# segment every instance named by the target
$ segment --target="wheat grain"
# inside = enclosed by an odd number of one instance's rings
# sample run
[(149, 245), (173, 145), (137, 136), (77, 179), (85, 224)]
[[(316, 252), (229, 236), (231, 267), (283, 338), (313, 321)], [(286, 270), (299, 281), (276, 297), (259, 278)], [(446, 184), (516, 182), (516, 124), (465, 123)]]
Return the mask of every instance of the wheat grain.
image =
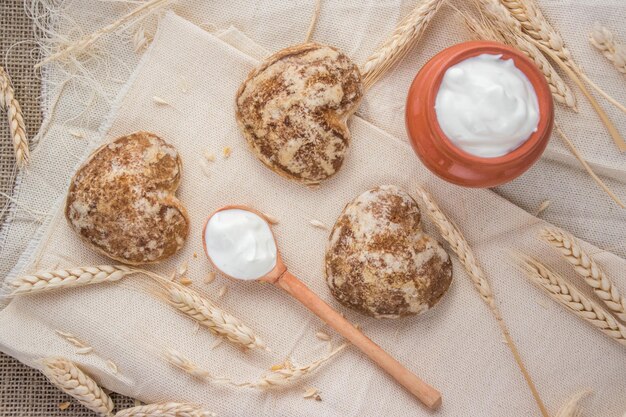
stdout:
[(22, 112), (20, 104), (15, 97), (14, 92), (9, 75), (1, 65), (0, 68), (0, 107), (6, 110), (10, 134), (11, 136), (17, 165), (21, 167), (27, 166), (30, 156), (29, 146)]
[(564, 278), (541, 263), (531, 258), (523, 257), (521, 262), (524, 267), (528, 277), (536, 284), (548, 292), (549, 295), (569, 310), (594, 326), (611, 338), (621, 344), (626, 346), (626, 328), (618, 322), (611, 314), (606, 311), (595, 302), (587, 297), (574, 287), (567, 282)]
[(34, 273), (36, 274), (21, 276), (8, 284), (13, 289), (9, 296), (13, 296), (27, 294), (32, 294), (62, 288), (67, 288), (107, 282), (111, 282), (119, 280), (127, 275), (134, 273), (134, 271), (127, 267), (122, 265), (103, 265), (92, 267), (81, 267)]
[(475, 37), (502, 42), (514, 47), (522, 52), (535, 63), (545, 77), (548, 84), (554, 100), (577, 111), (577, 105), (575, 96), (569, 87), (546, 58), (536, 46), (525, 38), (521, 31), (521, 26), (497, 0), (476, 0), (482, 7), (484, 14), (488, 19), (484, 22), (479, 22), (468, 16), (464, 16), (466, 26)]
[(210, 284), (214, 281), (216, 277), (216, 273), (214, 272), (209, 272), (206, 277), (204, 281), (206, 284)]
[(182, 403), (169, 402), (163, 403), (142, 405), (122, 410), (115, 414), (115, 417), (213, 417), (217, 414), (205, 410), (201, 407), (196, 405)]
[(46, 358), (41, 361), (42, 371), (47, 378), (58, 388), (69, 395), (75, 398), (80, 404), (102, 416), (110, 416), (114, 406), (112, 401), (106, 393), (100, 388), (96, 382), (72, 362), (66, 359), (65, 358)]
[(130, 12), (119, 19), (91, 34), (85, 36), (73, 43), (64, 46), (58, 51), (50, 55), (35, 65), (36, 69), (48, 63), (58, 60), (67, 58), (69, 55), (83, 52), (88, 49), (94, 44), (103, 36), (116, 30), (121, 26), (135, 18), (137, 16), (145, 12), (152, 12), (167, 5), (171, 0), (148, 0)]
[(170, 104), (166, 101), (166, 100), (162, 98), (157, 96), (153, 96), (153, 100), (156, 104), (166, 106)]
[(562, 230), (554, 228), (546, 228), (541, 231), (541, 237), (560, 252), (563, 257), (572, 265), (577, 273), (582, 277), (588, 285), (592, 287), (595, 293), (614, 314), (621, 320), (626, 322), (626, 300), (621, 294), (619, 290), (606, 275), (600, 267), (582, 248), (576, 238), (572, 235)]
[(596, 23), (589, 38), (590, 43), (595, 47), (622, 73), (626, 74), (626, 46), (618, 42), (612, 32), (608, 29)]
[(72, 334), (67, 332), (59, 331), (61, 330), (55, 330), (55, 333), (62, 337), (74, 346), (78, 348), (83, 349), (89, 347), (86, 343), (82, 341)]
[(58, 407), (61, 411), (64, 411), (68, 409), (71, 405), (71, 403), (69, 402), (63, 402), (59, 404)]
[(223, 157), (226, 159), (230, 157), (232, 153), (232, 148), (227, 146), (223, 148)]
[(313, 227), (318, 228), (324, 230), (329, 230), (327, 226), (322, 222), (318, 220), (313, 219), (309, 222)]
[(322, 331), (317, 331), (315, 335), (318, 339), (325, 341), (329, 341), (331, 339), (329, 335), (326, 333)]
[(106, 364), (109, 369), (113, 374), (117, 374), (119, 371), (117, 365), (112, 361), (107, 359)]
[(405, 57), (412, 47), (418, 42), (428, 25), (439, 9), (446, 0), (424, 0), (416, 7), (400, 22), (391, 35), (366, 61), (361, 68), (364, 86), (367, 90), (377, 82), (388, 70)]
[(547, 410), (539, 394), (533, 381), (524, 364), (517, 348), (495, 302), (495, 298), (484, 272), (478, 263), (471, 248), (461, 232), (447, 217), (425, 189), (417, 186), (416, 191), (422, 201), (428, 216), (438, 229), (442, 237), (446, 240), (461, 262), (482, 299), (486, 303), (497, 322), (511, 352), (543, 416), (549, 417)]
[(167, 349), (164, 354), (167, 361), (171, 364), (196, 378), (203, 379), (207, 379), (211, 377), (210, 372), (202, 370), (194, 363), (189, 359), (184, 356), (179, 352), (173, 349)]
[(304, 390), (303, 398), (312, 398), (318, 395), (319, 391), (317, 388), (311, 387)]
[(233, 343), (250, 349), (254, 348), (267, 349), (264, 343), (250, 328), (237, 318), (227, 313), (218, 307), (211, 301), (201, 296), (191, 289), (168, 281), (166, 279), (148, 271), (140, 271), (158, 280), (164, 291), (164, 296), (169, 303), (178, 310), (208, 328), (211, 332), (224, 338)]
[(69, 131), (69, 134), (74, 137), (78, 139), (84, 139), (85, 137), (86, 136), (82, 133), (77, 131)]
[(188, 286), (192, 285), (193, 281), (187, 277), (181, 277), (179, 280), (179, 282), (181, 285)]
[(224, 285), (225, 286), (220, 287), (220, 288), (218, 292), (218, 298), (221, 298), (227, 293), (228, 287)]

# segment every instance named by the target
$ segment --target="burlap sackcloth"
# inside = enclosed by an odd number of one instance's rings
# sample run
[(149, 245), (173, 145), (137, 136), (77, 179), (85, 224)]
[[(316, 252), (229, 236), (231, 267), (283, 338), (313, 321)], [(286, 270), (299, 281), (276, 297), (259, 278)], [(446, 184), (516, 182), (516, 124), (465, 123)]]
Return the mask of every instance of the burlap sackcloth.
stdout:
[[(509, 254), (518, 250), (541, 258), (566, 273), (571, 272), (558, 256), (535, 238), (543, 222), (487, 190), (462, 189), (438, 180), (419, 164), (408, 145), (358, 117), (352, 119), (353, 144), (344, 168), (317, 190), (290, 183), (266, 169), (250, 154), (236, 127), (232, 102), (236, 89), (257, 61), (241, 51), (255, 48), (236, 30), (225, 31), (221, 40), (171, 13), (163, 19), (152, 45), (136, 69), (104, 127), (102, 141), (140, 129), (154, 131), (179, 148), (185, 167), (179, 195), (193, 219), (191, 234), (183, 251), (155, 269), (166, 275), (186, 260), (195, 286), (214, 296), (222, 284), (230, 289), (218, 303), (249, 323), (268, 344), (273, 353), (243, 352), (225, 343), (212, 351), (213, 336), (182, 317), (131, 278), (117, 285), (101, 285), (13, 300), (0, 314), (0, 345), (2, 350), (36, 368), (38, 359), (55, 353), (77, 361), (106, 388), (147, 401), (175, 400), (200, 403), (223, 415), (430, 415), (419, 404), (358, 352), (350, 348), (303, 384), (317, 387), (323, 392), (323, 402), (305, 401), (299, 388), (268, 392), (213, 386), (193, 380), (162, 360), (163, 348), (176, 348), (215, 374), (249, 381), (288, 356), (303, 364), (325, 353), (326, 345), (313, 336), (322, 324), (309, 312), (275, 288), (257, 283), (230, 282), (221, 276), (208, 288), (201, 281), (211, 268), (202, 254), (200, 234), (204, 217), (215, 208), (230, 203), (249, 204), (280, 219), (275, 229), (286, 262), (292, 271), (323, 298), (363, 326), (365, 332), (397, 358), (444, 393), (444, 405), (438, 415), (535, 415), (536, 407), (493, 320), (456, 260), (454, 285), (439, 305), (423, 317), (394, 321), (368, 319), (341, 308), (329, 294), (323, 279), (323, 255), (328, 232), (310, 226), (311, 218), (332, 225), (345, 204), (365, 189), (384, 183), (396, 184), (410, 191), (418, 183), (425, 184), (467, 236), (492, 281), (498, 302), (544, 399), (552, 411), (572, 392), (587, 387), (596, 391), (589, 415), (605, 416), (618, 415), (626, 408), (623, 395), (626, 364), (621, 347), (550, 301), (521, 276)], [(58, 210), (29, 268), (99, 264), (111, 262), (84, 247), (69, 228)], [(595, 259), (623, 286), (624, 259), (603, 251)], [(96, 354), (80, 355), (53, 330), (74, 333), (94, 347)], [(231, 157), (203, 167), (203, 152), (207, 149), (219, 154), (226, 145), (234, 149)], [(114, 376), (104, 361), (113, 359), (121, 372)], [(168, 106), (156, 104), (154, 95), (168, 101)], [(180, 86), (182, 81), (190, 87), (184, 93)], [(589, 251), (598, 252), (597, 248), (584, 244)]]

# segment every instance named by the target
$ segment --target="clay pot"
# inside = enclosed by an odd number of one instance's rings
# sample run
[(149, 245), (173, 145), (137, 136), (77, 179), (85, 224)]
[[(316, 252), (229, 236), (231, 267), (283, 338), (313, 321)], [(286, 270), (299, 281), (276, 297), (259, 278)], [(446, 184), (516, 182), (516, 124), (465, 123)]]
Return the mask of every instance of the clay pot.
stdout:
[[(541, 71), (521, 52), (498, 42), (480, 41), (473, 41), (455, 45), (442, 51), (432, 58), (417, 74), (409, 90), (406, 106), (406, 122), (407, 132), (414, 150), (427, 168), (446, 181), (463, 186), (484, 188), (491, 187), (506, 183), (518, 177), (533, 165), (543, 152), (548, 142), (553, 127), (554, 113), (552, 96), (547, 82)], [(501, 54), (503, 59), (513, 59), (515, 66), (525, 74), (534, 88), (538, 99), (540, 117), (537, 129), (520, 147), (503, 156), (491, 158), (485, 158), (469, 154), (454, 145), (446, 136), (439, 125), (435, 110), (435, 101), (443, 76), (448, 68), (464, 60), (482, 54)]]

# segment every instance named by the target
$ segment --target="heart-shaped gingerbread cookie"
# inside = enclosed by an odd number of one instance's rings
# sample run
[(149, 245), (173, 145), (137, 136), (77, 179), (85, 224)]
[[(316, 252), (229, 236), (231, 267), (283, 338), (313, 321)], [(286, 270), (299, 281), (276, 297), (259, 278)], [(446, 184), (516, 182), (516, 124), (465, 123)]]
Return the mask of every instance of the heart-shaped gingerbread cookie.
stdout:
[(119, 138), (97, 149), (78, 170), (72, 179), (67, 199), (65, 212), (68, 222), (81, 238), (96, 250), (113, 259), (132, 265), (157, 262), (172, 255), (183, 246), (189, 231), (189, 220), (186, 210), (175, 196), (181, 177), (182, 162), (176, 149), (154, 134), (146, 132), (137, 132)]
[(326, 273), (327, 283), (333, 295), (343, 304), (370, 316), (392, 318), (423, 313), (435, 305), (447, 291), (452, 279), (452, 263), (447, 253), (438, 242), (422, 231), (419, 207), (413, 198), (398, 187), (388, 185), (378, 187), (363, 193), (346, 206), (334, 226), (330, 236), (326, 254)]
[(347, 124), (347, 118), (355, 112), (362, 98), (363, 90), (359, 69), (347, 56), (334, 48), (314, 43), (308, 43), (284, 49), (271, 56), (252, 71), (236, 93), (236, 117), (240, 128), (256, 156), (272, 170), (288, 178), (308, 184), (315, 184), (335, 174), (341, 167), (350, 142), (350, 134)]

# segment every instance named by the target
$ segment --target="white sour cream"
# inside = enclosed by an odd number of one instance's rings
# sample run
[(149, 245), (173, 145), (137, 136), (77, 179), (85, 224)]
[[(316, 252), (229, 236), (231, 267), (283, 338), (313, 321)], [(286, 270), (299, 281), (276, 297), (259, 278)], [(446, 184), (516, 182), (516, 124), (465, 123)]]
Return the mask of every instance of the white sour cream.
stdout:
[(257, 215), (249, 211), (240, 209), (230, 209), (220, 211), (213, 215), (207, 224), (204, 237), (207, 251), (212, 262), (221, 271), (235, 278), (247, 280), (252, 280), (260, 278), (269, 272), (275, 267), (277, 259), (277, 248), (271, 231), (267, 222)]
[(537, 96), (531, 83), (523, 72), (516, 67), (512, 59), (502, 60), (501, 55), (484, 54), (464, 60), (446, 70), (436, 98), (435, 107), (438, 122), (443, 132), (455, 146), (472, 155), (488, 158), (502, 156), (514, 150), (524, 143), (537, 129), (539, 121), (539, 108)]

